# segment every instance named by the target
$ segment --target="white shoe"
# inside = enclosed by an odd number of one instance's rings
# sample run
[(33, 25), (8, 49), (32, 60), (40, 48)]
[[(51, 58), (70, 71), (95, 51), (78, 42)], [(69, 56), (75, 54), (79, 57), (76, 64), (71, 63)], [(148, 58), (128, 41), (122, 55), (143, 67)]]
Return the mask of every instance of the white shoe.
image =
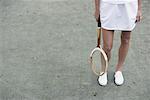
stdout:
[(101, 75), (98, 77), (98, 81), (99, 85), (104, 86), (108, 85), (107, 84), (107, 72), (105, 72), (105, 73)]
[(122, 85), (124, 83), (124, 79), (123, 75), (121, 71), (117, 71), (116, 73), (115, 71), (114, 80), (115, 84), (118, 85)]

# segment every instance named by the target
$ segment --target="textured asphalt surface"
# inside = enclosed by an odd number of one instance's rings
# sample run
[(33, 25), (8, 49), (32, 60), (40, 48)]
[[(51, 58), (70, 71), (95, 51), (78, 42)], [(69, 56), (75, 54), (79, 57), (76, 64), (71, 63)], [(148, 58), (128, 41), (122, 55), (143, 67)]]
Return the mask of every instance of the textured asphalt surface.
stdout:
[(93, 15), (94, 8), (93, 4), (93, 0), (0, 0), (0, 100), (150, 100), (150, 52), (150, 11), (149, 13), (150, 4), (150, 0), (143, 0), (143, 20), (136, 27), (132, 33), (130, 47), (123, 71), (125, 79), (125, 84), (121, 86), (116, 86), (113, 82), (113, 76), (118, 56), (118, 50), (120, 43), (120, 32), (116, 31), (113, 44), (112, 57), (109, 66), (108, 77), (109, 81), (107, 87), (102, 87), (97, 84), (97, 77), (92, 72), (88, 62), (88, 58), (91, 51), (96, 46), (96, 24)]

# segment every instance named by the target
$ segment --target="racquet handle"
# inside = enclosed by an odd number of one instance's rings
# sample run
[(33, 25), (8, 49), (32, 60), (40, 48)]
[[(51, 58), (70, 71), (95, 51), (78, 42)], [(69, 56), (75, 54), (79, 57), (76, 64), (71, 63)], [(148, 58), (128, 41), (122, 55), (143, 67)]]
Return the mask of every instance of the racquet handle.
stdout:
[(99, 26), (97, 29), (97, 47), (100, 47), (101, 41), (101, 28)]
[(100, 47), (101, 41), (101, 28), (100, 15), (99, 18), (97, 25), (97, 47)]

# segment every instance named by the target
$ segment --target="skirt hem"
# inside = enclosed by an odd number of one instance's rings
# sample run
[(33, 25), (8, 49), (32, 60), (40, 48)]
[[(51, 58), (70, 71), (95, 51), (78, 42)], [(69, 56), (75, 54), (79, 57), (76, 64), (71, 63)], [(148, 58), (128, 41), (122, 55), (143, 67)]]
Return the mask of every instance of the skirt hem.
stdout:
[(135, 27), (136, 25), (133, 26), (133, 27), (129, 29), (119, 28), (111, 28), (103, 26), (101, 28), (108, 30), (109, 30), (122, 31), (132, 31)]

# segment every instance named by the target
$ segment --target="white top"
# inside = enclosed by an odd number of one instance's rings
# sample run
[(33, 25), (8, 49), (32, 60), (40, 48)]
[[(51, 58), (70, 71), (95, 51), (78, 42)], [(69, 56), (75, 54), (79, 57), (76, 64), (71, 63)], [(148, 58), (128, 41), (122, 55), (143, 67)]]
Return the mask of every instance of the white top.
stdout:
[(101, 1), (114, 4), (122, 4), (130, 2), (137, 2), (137, 0), (101, 0)]

